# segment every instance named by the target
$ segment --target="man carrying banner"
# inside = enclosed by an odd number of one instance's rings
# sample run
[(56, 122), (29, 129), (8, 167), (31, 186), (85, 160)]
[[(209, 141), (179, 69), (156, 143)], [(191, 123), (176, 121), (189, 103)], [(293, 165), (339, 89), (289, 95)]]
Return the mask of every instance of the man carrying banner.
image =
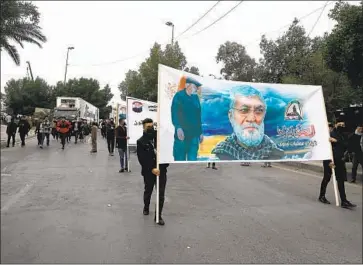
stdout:
[(199, 144), (203, 141), (201, 115), (201, 106), (198, 94), (198, 90), (202, 85), (197, 81), (189, 77), (182, 77), (180, 81), (178, 92), (174, 96), (172, 101), (171, 110), (172, 122), (175, 128), (174, 138), (173, 155), (175, 161), (196, 161), (199, 148)]
[[(153, 120), (148, 118), (143, 120), (143, 136), (137, 140), (137, 156), (142, 169), (141, 170), (141, 174), (144, 179), (144, 197), (143, 195), (144, 202), (143, 215), (149, 215), (149, 207), (154, 185), (156, 184), (156, 176), (159, 176), (159, 225), (164, 225), (165, 223), (161, 216), (164, 203), (165, 199), (165, 190), (167, 178), (167, 168), (170, 164), (160, 164), (157, 170), (156, 151), (157, 146), (156, 137), (156, 132), (154, 129)], [(156, 221), (156, 211), (155, 213), (154, 221)]]
[(224, 140), (216, 145), (212, 152), (214, 154), (221, 160), (278, 160), (284, 158), (284, 151), (278, 148), (276, 144), (264, 133), (264, 121), (266, 114), (266, 103), (261, 93), (256, 89), (251, 86), (246, 85), (243, 85), (232, 88), (230, 95), (230, 109), (228, 114), (229, 120), (233, 129), (233, 133)]
[[(331, 130), (330, 135), (329, 141), (331, 142), (332, 146), (334, 163), (331, 161), (329, 161), (329, 165), (331, 168), (335, 167), (335, 174), (338, 186), (341, 202), (341, 207), (346, 208), (352, 208), (357, 206), (347, 200), (345, 190), (345, 179), (347, 174), (345, 164), (344, 158), (344, 154), (347, 149), (347, 143), (344, 138), (342, 132), (345, 126), (344, 122), (337, 122), (334, 129)], [(326, 204), (331, 204), (325, 197), (326, 190), (327, 186), (330, 181), (332, 172), (331, 171), (324, 172), (324, 177), (322, 181), (320, 190), (319, 201)]]

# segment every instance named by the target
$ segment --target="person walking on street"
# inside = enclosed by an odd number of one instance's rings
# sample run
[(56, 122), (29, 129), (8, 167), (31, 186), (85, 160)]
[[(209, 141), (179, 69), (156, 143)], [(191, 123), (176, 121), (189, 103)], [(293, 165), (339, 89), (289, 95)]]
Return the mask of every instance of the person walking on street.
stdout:
[(80, 124), (80, 121), (78, 120), (73, 120), (72, 125), (72, 131), (75, 137), (75, 144), (77, 144), (78, 136), (79, 138), (80, 126), (81, 128)]
[(62, 117), (60, 121), (57, 124), (57, 130), (60, 136), (61, 140), (62, 150), (64, 150), (65, 143), (68, 136), (69, 131), (70, 127), (70, 123), (65, 120), (65, 117)]
[(51, 133), (54, 141), (55, 138), (58, 142), (58, 136), (56, 128), (57, 126), (57, 120), (55, 119), (53, 119), (52, 124), (52, 129)]
[(355, 132), (349, 139), (349, 147), (348, 151), (352, 153), (353, 154), (353, 158), (352, 165), (353, 163), (352, 170), (352, 176), (351, 183), (355, 183), (356, 181), (358, 167), (360, 164), (362, 168), (363, 166), (363, 152), (361, 147), (360, 144), (362, 136), (362, 126), (360, 126), (356, 128)]
[[(162, 217), (162, 212), (165, 199), (165, 190), (167, 179), (167, 168), (170, 164), (160, 164), (157, 170), (156, 153), (157, 144), (156, 137), (156, 132), (153, 126), (153, 120), (148, 118), (143, 120), (143, 136), (137, 140), (137, 154), (138, 160), (141, 166), (141, 174), (144, 179), (144, 193), (143, 198), (144, 202), (143, 215), (149, 215), (149, 209), (151, 197), (153, 190), (153, 188), (156, 183), (156, 176), (159, 176), (159, 225), (164, 225), (165, 223)], [(155, 212), (154, 221), (156, 221), (156, 210)]]
[(101, 132), (102, 138), (106, 138), (106, 122), (103, 120), (101, 123)]
[(14, 117), (11, 117), (11, 119), (7, 126), (6, 132), (8, 136), (7, 145), (6, 147), (9, 147), (10, 143), (11, 138), (12, 140), (12, 145), (14, 148), (15, 144), (15, 139), (17, 128), (17, 123), (16, 125)]
[(121, 168), (119, 172), (121, 173), (125, 171), (125, 170), (128, 171), (128, 163), (127, 144), (127, 139), (130, 139), (127, 135), (127, 130), (124, 119), (119, 119), (119, 125), (116, 129), (116, 147), (118, 150), (120, 158), (120, 164)]
[(25, 117), (26, 116), (22, 116), (21, 119), (18, 124), (19, 129), (18, 130), (20, 136), (21, 142), (21, 146), (24, 147), (25, 145), (25, 137), (28, 133), (30, 129), (30, 126), (28, 122)]
[[(212, 162), (212, 169), (217, 170), (215, 162)], [(211, 165), (210, 161), (207, 166), (207, 168), (210, 168), (210, 163)]]
[(46, 139), (46, 143), (48, 147), (50, 142), (51, 125), (49, 121), (48, 116), (46, 116), (43, 121), (40, 125), (40, 129), (38, 133), (40, 134), (40, 148), (43, 148), (43, 144), (45, 139)]
[(96, 122), (94, 122), (92, 126), (91, 132), (91, 136), (92, 146), (91, 153), (96, 153), (97, 151), (97, 137), (98, 127)]
[(106, 126), (106, 132), (107, 144), (110, 157), (114, 155), (115, 135), (115, 125), (112, 117), (107, 123)]
[[(344, 154), (347, 149), (347, 143), (344, 138), (342, 132), (345, 126), (344, 122), (337, 122), (335, 126), (331, 131), (329, 140), (332, 145), (334, 163), (329, 160), (324, 162), (325, 166), (328, 162), (330, 168), (335, 168), (335, 174), (338, 186), (341, 202), (341, 208), (352, 208), (357, 206), (347, 200), (345, 190), (345, 178), (347, 173), (346, 170), (344, 158)], [(331, 178), (332, 172), (333, 171), (324, 172), (324, 177), (322, 181), (320, 190), (319, 201), (325, 204), (331, 204), (325, 197), (326, 191), (327, 186)]]

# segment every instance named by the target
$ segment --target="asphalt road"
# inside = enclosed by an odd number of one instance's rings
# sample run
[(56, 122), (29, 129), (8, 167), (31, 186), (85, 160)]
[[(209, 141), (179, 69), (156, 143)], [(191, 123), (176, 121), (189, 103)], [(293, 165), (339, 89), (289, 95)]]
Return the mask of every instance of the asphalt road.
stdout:
[[(357, 185), (346, 184), (348, 199), (358, 204), (357, 210), (347, 210), (331, 205), (323, 205), (317, 202), (317, 198), (321, 177), (309, 174), (298, 173), (279, 168), (261, 168), (259, 163), (247, 168), (234, 164), (220, 164), (218, 170), (206, 169), (204, 165), (173, 165), (169, 167), (164, 216), (167, 225), (163, 227), (153, 224), (153, 213), (146, 217), (142, 215), (142, 198), (143, 184), (136, 158), (132, 157), (132, 172), (119, 174), (119, 155), (112, 157), (107, 156), (106, 143), (99, 139), (99, 153), (90, 155), (90, 144), (69, 144), (64, 151), (54, 140), (49, 148), (41, 150), (35, 146), (35, 139), (31, 139), (25, 148), (17, 147), (1, 150), (1, 263), (362, 263), (362, 187)], [(332, 185), (329, 185), (328, 199), (334, 200)]]

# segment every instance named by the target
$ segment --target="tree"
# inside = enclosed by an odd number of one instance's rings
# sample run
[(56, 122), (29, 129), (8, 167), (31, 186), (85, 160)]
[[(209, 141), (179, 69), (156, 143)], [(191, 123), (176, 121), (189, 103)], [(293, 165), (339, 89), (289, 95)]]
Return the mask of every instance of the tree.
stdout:
[(196, 75), (200, 75), (200, 73), (198, 67), (193, 66), (189, 67), (191, 68), (187, 67), (183, 70), (186, 72), (188, 72)]
[(292, 75), (298, 78), (303, 74), (304, 68), (304, 60), (311, 52), (311, 40), (307, 35), (303, 26), (298, 25), (299, 22), (296, 18), (286, 33), (275, 41), (269, 40), (264, 36), (261, 38), (260, 47), (263, 57), (260, 61), (259, 72), (259, 80), (264, 80), (264, 82), (277, 83), (281, 83), (283, 76)]
[(230, 80), (251, 82), (254, 76), (255, 70), (257, 64), (253, 58), (248, 55), (244, 46), (235, 42), (226, 41), (228, 42), (222, 44), (219, 48), (216, 58), (217, 63), (222, 62), (224, 66), (220, 71), (221, 74), (224, 75), (225, 79)]
[(40, 78), (37, 78), (33, 81), (27, 78), (23, 78), (18, 80), (12, 79), (7, 82), (5, 86), (5, 90), (6, 94), (5, 103), (8, 107), (8, 108), (12, 109), (14, 114), (32, 115), (36, 107), (45, 108), (53, 108), (55, 103), (56, 102), (52, 102), (52, 88), (48, 85), (46, 81)]
[(0, 43), (0, 47), (1, 51), (5, 50), (13, 60), (16, 65), (20, 65), (20, 57), (16, 46), (12, 45), (11, 42), (15, 42), (24, 48), (24, 43), (26, 42), (38, 45), (41, 49), (43, 43), (47, 41), (46, 37), (42, 34), (41, 29), (38, 24), (39, 24), (40, 13), (38, 11), (37, 7), (30, 2), (20, 1), (5, 1), (1, 1), (1, 15), (0, 26), (1, 30)]
[(118, 87), (121, 93), (121, 99), (126, 100), (126, 96), (131, 95), (136, 98), (143, 98), (143, 97), (145, 93), (143, 90), (143, 85), (141, 77), (137, 71), (129, 70), (126, 74), (124, 80), (120, 83)]
[[(158, 65), (161, 64), (181, 70), (186, 69), (187, 62), (185, 56), (181, 50), (177, 41), (172, 45), (167, 45), (163, 51), (161, 45), (157, 43), (151, 48), (149, 57), (140, 65), (138, 71), (130, 70), (126, 73), (125, 79), (120, 83), (118, 87), (121, 93), (121, 98), (125, 99), (126, 95), (151, 101), (157, 101), (158, 69)], [(192, 71), (199, 72), (196, 67), (194, 67)]]
[(337, 23), (331, 33), (327, 38), (326, 49), (324, 56), (329, 67), (336, 72), (342, 72), (346, 73), (353, 88), (358, 88), (363, 89), (363, 2), (362, 0), (358, 6), (343, 2), (337, 2), (329, 15), (329, 17), (336, 21)]

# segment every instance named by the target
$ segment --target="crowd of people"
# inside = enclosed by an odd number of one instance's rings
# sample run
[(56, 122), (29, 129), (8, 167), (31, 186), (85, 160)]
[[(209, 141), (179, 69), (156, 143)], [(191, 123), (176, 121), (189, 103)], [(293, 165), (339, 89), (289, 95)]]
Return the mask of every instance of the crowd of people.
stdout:
[[(47, 116), (36, 125), (36, 131), (39, 147), (43, 149), (44, 139), (49, 147), (49, 139), (51, 134), (55, 140), (61, 139), (62, 150), (66, 142), (70, 142), (73, 135), (76, 144), (78, 140), (85, 143), (90, 133), (92, 146), (91, 153), (97, 153), (97, 139), (98, 129), (101, 129), (102, 138), (106, 140), (109, 154), (109, 156), (113, 156), (115, 147), (118, 151), (120, 159), (120, 173), (129, 171), (128, 164), (128, 160), (127, 139), (128, 139), (126, 124), (124, 119), (120, 119), (117, 127), (113, 119), (107, 119), (98, 124), (94, 122), (91, 124), (84, 120), (79, 119), (71, 121), (67, 120), (63, 117), (58, 120), (49, 121)], [(333, 161), (327, 160), (323, 162), (324, 168), (324, 176), (322, 181), (320, 190), (319, 201), (325, 204), (331, 204), (325, 197), (327, 186), (331, 178), (334, 169), (341, 201), (341, 207), (346, 208), (352, 208), (357, 206), (347, 200), (344, 182), (347, 181), (346, 158), (347, 154), (353, 154), (352, 182), (356, 182), (357, 170), (359, 165), (363, 166), (363, 133), (362, 126), (357, 127), (354, 133), (346, 137), (343, 133), (345, 122), (337, 122), (335, 125), (329, 124), (330, 132), (330, 141), (332, 145)], [(143, 198), (144, 202), (143, 215), (149, 215), (149, 209), (151, 196), (156, 182), (156, 176), (159, 176), (160, 185), (159, 194), (159, 225), (165, 224), (161, 214), (164, 206), (168, 164), (161, 164), (157, 167), (156, 157), (157, 141), (157, 133), (154, 127), (154, 121), (148, 118), (143, 120), (143, 135), (137, 141), (137, 157), (141, 167), (141, 174), (144, 179), (144, 193)], [(21, 146), (25, 146), (25, 137), (28, 133), (30, 128), (29, 124), (23, 116), (17, 125), (14, 121), (13, 117), (7, 127), (8, 141), (8, 147), (12, 138), (13, 147), (15, 144), (15, 136), (17, 129), (21, 139)], [(215, 163), (208, 163), (207, 168), (217, 169)], [(271, 163), (264, 163), (263, 167), (271, 167)], [(242, 163), (243, 166), (250, 165), (250, 163)]]

